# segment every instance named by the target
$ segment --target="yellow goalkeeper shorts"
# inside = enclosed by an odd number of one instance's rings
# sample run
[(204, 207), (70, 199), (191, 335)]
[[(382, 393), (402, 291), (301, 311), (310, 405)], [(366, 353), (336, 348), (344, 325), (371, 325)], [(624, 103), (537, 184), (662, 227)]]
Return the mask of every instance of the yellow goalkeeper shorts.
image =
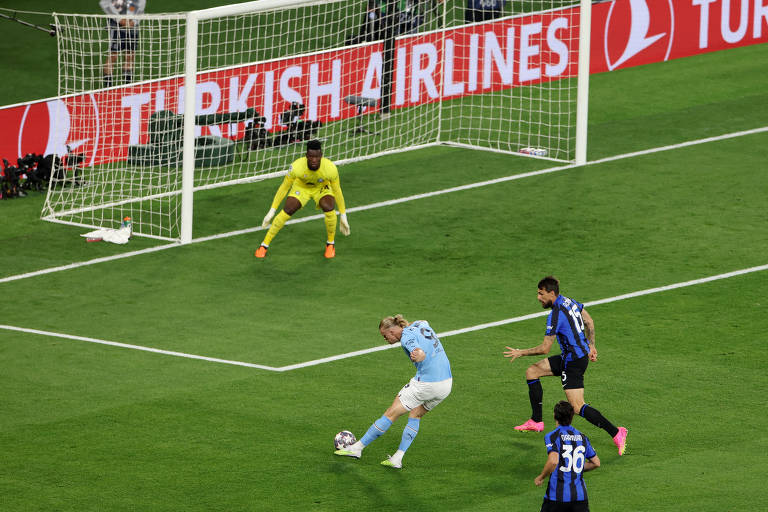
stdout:
[(321, 187), (309, 188), (298, 185), (295, 182), (290, 190), (288, 195), (299, 200), (303, 208), (310, 199), (313, 199), (316, 204), (316, 209), (320, 209), (319, 202), (322, 197), (327, 196), (335, 197), (331, 188), (328, 184)]

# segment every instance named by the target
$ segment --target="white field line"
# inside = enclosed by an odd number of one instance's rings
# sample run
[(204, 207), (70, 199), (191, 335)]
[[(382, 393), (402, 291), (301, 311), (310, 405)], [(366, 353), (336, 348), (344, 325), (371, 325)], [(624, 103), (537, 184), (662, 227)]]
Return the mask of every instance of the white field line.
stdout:
[[(349, 208), (348, 212), (356, 212), (379, 208), (455, 192), (462, 191), (545, 174), (552, 173), (579, 167), (576, 163), (553, 167), (469, 184), (416, 195)], [(0, 278), (0, 284), (8, 282), (82, 267), (174, 248), (182, 246), (178, 242), (120, 254), (31, 272), (17, 275)], [(765, 132), (768, 132), (768, 126), (759, 128), (731, 133), (662, 147), (649, 149), (605, 158), (593, 161), (587, 162), (585, 166), (608, 162), (696, 145)], [(189, 243), (198, 243), (262, 231), (266, 228), (258, 227), (248, 228), (195, 239)], [(292, 224), (322, 219), (323, 215), (319, 214), (290, 220), (285, 224)]]
[(0, 324), (1, 329), (45, 336), (53, 337), (106, 345), (167, 355), (185, 358), (202, 360), (206, 361), (247, 367), (273, 371), (279, 371), (278, 368), (262, 365), (197, 355), (142, 346), (86, 337), (19, 327)]
[[(177, 352), (142, 346), (52, 332), (5, 325), (0, 325), (1, 329), (107, 345), (168, 355), (172, 356), (240, 366), (277, 372), (284, 372), (298, 369), (394, 348), (401, 345), (384, 345), (290, 365), (280, 367), (276, 367)], [(768, 264), (658, 287), (643, 290), (583, 303), (589, 307), (696, 285), (756, 272), (768, 270)], [(445, 332), (438, 333), (438, 338), (443, 338), (523, 321), (548, 315), (548, 310), (535, 313)]]
[[(268, 366), (170, 351), (159, 349), (71, 335), (4, 325), (0, 325), (0, 329), (11, 330), (103, 344), (176, 356), (282, 372), (387, 349), (398, 345), (377, 347), (277, 368)], [(570, 169), (578, 166), (574, 164), (561, 166), (509, 176), (407, 197), (350, 208), (350, 212), (367, 210), (479, 187)], [(145, 249), (41, 270), (7, 277), (0, 279), (0, 284), (22, 279), (150, 253), (181, 246), (178, 242)], [(754, 134), (768, 131), (766, 127), (726, 134), (692, 141), (615, 156), (589, 162), (584, 165), (591, 165), (649, 154)], [(632, 293), (588, 303), (586, 305), (596, 305), (657, 292), (763, 270), (765, 266), (737, 271), (692, 281)], [(540, 312), (532, 314), (447, 332), (439, 335), (444, 337), (525, 320), (542, 316), (547, 312)], [(197, 243), (260, 231), (265, 228), (256, 227), (195, 239), (190, 243)], [(286, 224), (291, 224), (321, 219), (323, 215), (315, 215), (289, 220)]]
[[(575, 163), (479, 182), (426, 193), (349, 208), (348, 212), (358, 212), (407, 202), (480, 187), (561, 171), (579, 167)], [(0, 278), (0, 284), (8, 282), (27, 278), (111, 261), (150, 253), (182, 246), (178, 242), (120, 254), (31, 272), (17, 275)], [(768, 126), (759, 128), (716, 136), (677, 144), (609, 157), (589, 162), (583, 165), (592, 165), (686, 147), (759, 133), (768, 132)], [(189, 243), (198, 243), (262, 231), (265, 228), (258, 227), (248, 228), (195, 239)], [(285, 224), (292, 224), (322, 219), (322, 214), (319, 214), (290, 220)]]
[[(633, 292), (612, 297), (584, 303), (585, 307), (609, 303), (636, 297), (662, 292), (728, 278), (750, 273), (768, 270), (768, 264), (717, 275), (659, 287)], [(550, 311), (542, 311), (530, 314), (445, 332), (437, 334), (439, 338), (443, 338), (523, 321), (548, 315)], [(339, 355), (277, 368), (276, 371), (286, 371), (315, 365), (365, 354), (390, 348), (399, 347), (399, 344), (375, 347), (370, 349), (357, 351)]]

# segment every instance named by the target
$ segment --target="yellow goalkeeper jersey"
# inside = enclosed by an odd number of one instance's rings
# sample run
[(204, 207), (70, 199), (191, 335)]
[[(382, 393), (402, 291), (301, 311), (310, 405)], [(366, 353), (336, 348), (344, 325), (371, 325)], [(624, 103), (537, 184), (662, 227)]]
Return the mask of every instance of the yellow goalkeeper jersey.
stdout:
[(298, 182), (297, 184), (305, 188), (318, 189), (331, 184), (339, 180), (338, 168), (328, 158), (322, 158), (319, 168), (315, 171), (310, 170), (308, 166), (306, 157), (302, 157), (293, 162), (290, 170), (286, 178), (292, 178)]
[(319, 168), (314, 171), (308, 168), (306, 156), (293, 161), (289, 171), (274, 198), (272, 208), (277, 208), (292, 187), (300, 187), (308, 190), (315, 201), (319, 200), (319, 192), (330, 189), (333, 193), (339, 213), (345, 213), (345, 203), (340, 184), (338, 170), (335, 164), (326, 158), (322, 158)]

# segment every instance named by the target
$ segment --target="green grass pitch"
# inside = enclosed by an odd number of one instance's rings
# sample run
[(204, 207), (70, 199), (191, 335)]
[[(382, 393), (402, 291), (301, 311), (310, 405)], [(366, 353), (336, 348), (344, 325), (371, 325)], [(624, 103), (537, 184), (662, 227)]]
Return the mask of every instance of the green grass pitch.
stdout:
[[(135, 238), (126, 247), (85, 243), (80, 229), (38, 221), (42, 195), (0, 202), (0, 324), (277, 367), (285, 366), (382, 345), (376, 326), (382, 316), (399, 312), (411, 320), (427, 318), (439, 333), (542, 311), (535, 297), (537, 279), (551, 272), (561, 279), (564, 294), (588, 302), (767, 264), (768, 133), (764, 132), (609, 161), (350, 213), (351, 237), (339, 237), (336, 260), (323, 260), (324, 225), (319, 219), (287, 226), (276, 239), (265, 262), (251, 256), (264, 233), (248, 233), (15, 280), (13, 276), (160, 246), (157, 241)], [(217, 363), (0, 328), (0, 511), (122, 511), (379, 510), (466, 511), (539, 510), (543, 490), (532, 485), (546, 458), (541, 435), (512, 431), (530, 413), (523, 371), (534, 357), (509, 363), (501, 356), (505, 345), (530, 347), (542, 341), (543, 317), (442, 338), (456, 379), (452, 395), (425, 419), (399, 473), (378, 464), (397, 448), (405, 421), (401, 419), (357, 461), (333, 456), (332, 436), (346, 428), (360, 437), (414, 372), (399, 348), (281, 372)], [(603, 465), (586, 476), (592, 511), (765, 510), (768, 505), (762, 486), (768, 437), (762, 432), (768, 394), (763, 357), (768, 272), (758, 272), (589, 307), (596, 324), (599, 359), (587, 372), (586, 398), (608, 418), (630, 429), (628, 454), (620, 458), (607, 434), (577, 417), (574, 424), (590, 436)], [(768, 95), (763, 84), (768, 47), (761, 45), (592, 76), (588, 157), (590, 161), (768, 125)], [(349, 208), (552, 167), (552, 163), (446, 147), (436, 147), (343, 166), (340, 171)], [(195, 206), (195, 238), (259, 225), (278, 184), (276, 180), (198, 193)], [(562, 392), (555, 378), (544, 380), (545, 419)], [(4, 103), (28, 99), (6, 82), (0, 88)], [(13, 59), (0, 63), (6, 75), (27, 70)], [(33, 42), (37, 34), (23, 30), (19, 36)], [(177, 9), (201, 6), (179, 1)], [(37, 98), (54, 94), (34, 89)]]

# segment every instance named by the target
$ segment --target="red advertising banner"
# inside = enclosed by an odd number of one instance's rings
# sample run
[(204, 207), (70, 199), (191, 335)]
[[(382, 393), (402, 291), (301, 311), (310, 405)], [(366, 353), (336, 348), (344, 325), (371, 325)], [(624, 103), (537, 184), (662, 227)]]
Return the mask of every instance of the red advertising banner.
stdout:
[(663, 61), (731, 48), (768, 42), (768, 0), (617, 0), (593, 5), (592, 12), (591, 63), (591, 73), (610, 71), (616, 69)]
[[(432, 102), (575, 76), (579, 9), (565, 9), (528, 16), (504, 19), (399, 39), (396, 45), (391, 103), (392, 108), (404, 108)], [(616, 0), (592, 5), (591, 72), (596, 73), (768, 41), (768, 0)], [(148, 143), (147, 126), (151, 114), (164, 109), (183, 114), (184, 98), (183, 78), (175, 78), (0, 109), (0, 157), (13, 162), (27, 153), (64, 155), (69, 149), (85, 156), (85, 166), (126, 159), (128, 145)], [(279, 117), (294, 101), (306, 105), (305, 118), (326, 123), (355, 116), (357, 110), (343, 99), (350, 95), (378, 99), (382, 72), (382, 49), (380, 43), (198, 74), (196, 89), (196, 115), (242, 111), (253, 106), (266, 119), (265, 129), (280, 131)], [(210, 134), (238, 140), (244, 136), (244, 122), (197, 128), (198, 135)]]

